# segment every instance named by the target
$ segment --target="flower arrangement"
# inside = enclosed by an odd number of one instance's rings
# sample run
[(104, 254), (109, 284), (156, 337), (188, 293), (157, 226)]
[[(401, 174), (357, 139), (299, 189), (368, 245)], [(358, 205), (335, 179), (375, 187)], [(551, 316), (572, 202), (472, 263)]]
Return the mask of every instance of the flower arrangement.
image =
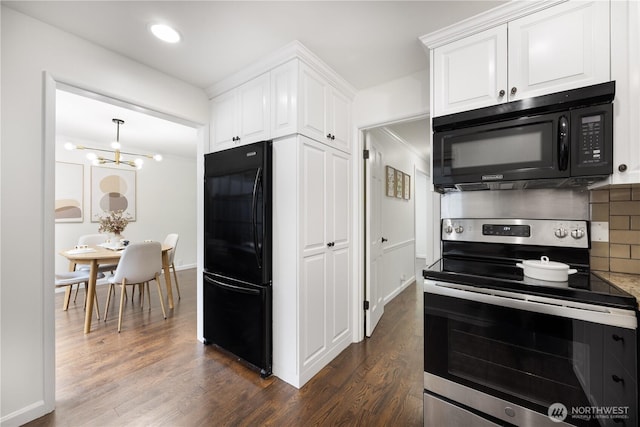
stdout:
[(99, 232), (106, 232), (110, 233), (119, 234), (125, 229), (131, 219), (131, 217), (127, 215), (125, 217), (123, 210), (117, 210), (115, 211), (105, 212), (105, 214), (101, 216), (98, 216), (100, 225), (99, 226)]

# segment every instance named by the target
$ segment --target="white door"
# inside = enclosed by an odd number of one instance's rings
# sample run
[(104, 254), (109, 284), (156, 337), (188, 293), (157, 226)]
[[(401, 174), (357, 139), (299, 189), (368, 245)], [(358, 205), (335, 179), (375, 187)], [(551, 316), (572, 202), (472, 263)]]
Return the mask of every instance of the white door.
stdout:
[(383, 268), (382, 233), (382, 197), (385, 190), (385, 181), (383, 171), (383, 161), (382, 154), (378, 147), (372, 142), (368, 133), (366, 133), (366, 145), (369, 150), (369, 159), (367, 160), (365, 181), (366, 191), (366, 238), (367, 250), (365, 266), (365, 301), (368, 301), (369, 307), (365, 312), (365, 330), (366, 336), (371, 336), (384, 311), (384, 304), (380, 281), (381, 273)]

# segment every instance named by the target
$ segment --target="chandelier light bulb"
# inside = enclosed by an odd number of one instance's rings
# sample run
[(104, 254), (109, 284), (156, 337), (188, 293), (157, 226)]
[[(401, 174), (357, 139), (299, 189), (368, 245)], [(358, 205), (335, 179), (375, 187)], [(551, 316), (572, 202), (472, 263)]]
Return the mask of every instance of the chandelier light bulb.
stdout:
[(70, 142), (68, 142), (64, 144), (64, 148), (67, 150), (71, 151), (76, 149), (76, 145)]
[(134, 163), (137, 167), (139, 169), (141, 168), (144, 162), (141, 158), (136, 158), (134, 161)]
[(93, 161), (97, 160), (97, 155), (94, 153), (91, 152), (87, 154), (86, 157), (88, 160)]
[(155, 154), (154, 156), (153, 154), (153, 159), (158, 162), (162, 161), (163, 159), (162, 155), (160, 154)]
[(111, 148), (118, 150), (121, 148), (121, 144), (117, 141), (113, 141), (112, 143), (111, 141)]

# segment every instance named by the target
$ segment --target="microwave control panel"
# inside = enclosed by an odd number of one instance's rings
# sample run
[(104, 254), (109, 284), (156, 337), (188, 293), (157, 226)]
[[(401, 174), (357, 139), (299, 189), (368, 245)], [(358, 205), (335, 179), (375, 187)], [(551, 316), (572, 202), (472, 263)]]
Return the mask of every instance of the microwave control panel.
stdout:
[(572, 149), (571, 176), (607, 175), (612, 173), (613, 124), (613, 104), (603, 104), (572, 110), (571, 119), (571, 141)]
[(579, 139), (579, 153), (578, 164), (585, 165), (601, 162), (604, 153), (603, 114), (598, 114), (597, 115), (583, 116), (581, 119)]

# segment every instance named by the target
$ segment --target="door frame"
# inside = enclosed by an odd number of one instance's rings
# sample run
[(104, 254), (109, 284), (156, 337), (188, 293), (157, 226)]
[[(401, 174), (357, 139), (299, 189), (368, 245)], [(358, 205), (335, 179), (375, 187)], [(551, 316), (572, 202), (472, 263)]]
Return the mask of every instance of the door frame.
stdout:
[(367, 242), (365, 229), (367, 224), (366, 209), (366, 188), (363, 152), (366, 147), (365, 132), (374, 128), (390, 125), (402, 122), (431, 118), (427, 112), (405, 116), (400, 116), (390, 120), (362, 125), (355, 128), (356, 135), (354, 139), (357, 143), (352, 157), (354, 178), (353, 183), (353, 194), (360, 197), (354, 197), (353, 216), (353, 238), (354, 243), (353, 253), (355, 264), (353, 271), (353, 281), (354, 285), (352, 290), (353, 300), (353, 342), (359, 342), (365, 339), (365, 312), (364, 308), (366, 279), (366, 275), (370, 268), (366, 260)]
[[(55, 178), (56, 102), (56, 90), (60, 89), (80, 95), (134, 110), (170, 121), (195, 128), (198, 132), (197, 157), (202, 157), (209, 140), (209, 129), (207, 125), (181, 118), (170, 113), (154, 110), (108, 94), (98, 90), (58, 78), (49, 72), (43, 70), (43, 169), (44, 173), (43, 196), (43, 250), (51, 256), (44, 256), (43, 273), (43, 282), (45, 286), (43, 307), (45, 324), (43, 331), (44, 351), (43, 381), (44, 385), (44, 406), (48, 412), (55, 410), (56, 402), (55, 353), (55, 292), (49, 281), (55, 274), (54, 250), (55, 238), (55, 222), (53, 209), (55, 196)], [(197, 338), (202, 339), (202, 280), (201, 267), (198, 267), (198, 288), (197, 292), (198, 310)], [(202, 253), (203, 242), (201, 237), (203, 228), (202, 199), (198, 200), (197, 236), (198, 254)], [(203, 162), (197, 162), (197, 182), (199, 195), (203, 193)], [(198, 266), (202, 266), (202, 260), (197, 259)]]

